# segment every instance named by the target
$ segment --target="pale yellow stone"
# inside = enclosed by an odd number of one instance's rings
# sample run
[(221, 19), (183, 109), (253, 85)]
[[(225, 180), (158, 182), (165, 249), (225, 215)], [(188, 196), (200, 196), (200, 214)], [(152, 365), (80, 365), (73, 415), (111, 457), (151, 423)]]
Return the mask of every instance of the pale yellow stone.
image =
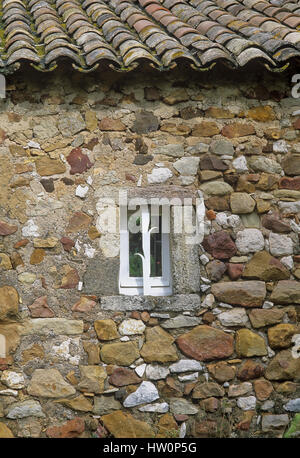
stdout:
[(275, 326), (270, 327), (268, 330), (268, 338), (269, 344), (271, 348), (286, 348), (290, 346), (293, 335), (298, 331), (295, 325), (287, 323), (282, 323)]
[(64, 138), (62, 139), (58, 138), (54, 138), (52, 141), (48, 141), (43, 144), (42, 145), (42, 149), (46, 152), (50, 152), (57, 149), (62, 150), (60, 149), (64, 148), (70, 144), (73, 139)]
[(54, 402), (62, 404), (67, 407), (72, 409), (75, 410), (83, 412), (88, 412), (93, 410), (93, 406), (91, 402), (84, 396), (80, 395), (72, 399), (61, 399), (54, 401)]
[(116, 325), (114, 321), (110, 319), (105, 319), (107, 320), (97, 320), (94, 322), (94, 326), (98, 337), (98, 339), (107, 341), (108, 340), (112, 340), (118, 338), (119, 336)]
[(139, 353), (138, 348), (136, 343), (132, 341), (127, 342), (122, 342), (107, 344), (103, 345), (101, 349), (100, 355), (103, 362), (107, 364), (114, 364), (122, 366), (127, 366), (133, 363), (137, 359), (139, 358)]
[(78, 388), (80, 391), (94, 393), (98, 394), (104, 392), (104, 383), (107, 376), (105, 367), (98, 365), (89, 365), (85, 366), (80, 366), (81, 380), (79, 384), (78, 383)]
[(102, 420), (106, 429), (112, 434), (114, 438), (148, 438), (155, 437), (155, 433), (152, 429), (146, 422), (135, 419), (130, 413), (119, 410), (110, 414), (105, 415), (101, 417)]
[(37, 173), (42, 176), (49, 176), (57, 174), (61, 174), (65, 172), (66, 168), (63, 162), (62, 163), (60, 159), (52, 159), (46, 156), (42, 156), (44, 157), (39, 157), (36, 161), (36, 165)]
[(265, 341), (261, 336), (245, 328), (244, 329), (238, 330), (236, 334), (236, 351), (239, 356), (249, 357), (256, 356), (262, 356), (267, 355), (267, 349)]
[(0, 320), (2, 320), (10, 316), (15, 315), (18, 313), (19, 296), (18, 293), (14, 287), (6, 285), (0, 288)]
[(88, 110), (85, 114), (85, 119), (87, 130), (92, 131), (93, 131), (97, 128), (98, 122), (96, 115), (97, 114), (93, 111)]
[(0, 422), (0, 439), (5, 438), (14, 438), (14, 436), (10, 429), (2, 422)]
[(30, 285), (31, 284), (36, 280), (36, 274), (27, 272), (24, 272), (19, 275), (18, 276), (18, 280), (22, 283)]
[(28, 394), (34, 396), (50, 398), (55, 398), (66, 397), (75, 394), (76, 392), (75, 388), (65, 381), (60, 372), (56, 369), (36, 369), (33, 374), (28, 386), (27, 390)]
[(266, 106), (262, 106), (251, 108), (247, 113), (247, 117), (259, 122), (265, 122), (272, 121), (276, 119), (276, 116), (274, 111), (271, 106), (265, 105)]
[(35, 335), (33, 334), (41, 335), (48, 335), (51, 330), (57, 335), (74, 335), (83, 333), (83, 320), (75, 320), (63, 318), (36, 318), (34, 319), (30, 319), (23, 322), (22, 335)]
[(35, 238), (34, 241), (34, 247), (37, 248), (52, 248), (56, 246), (58, 242), (58, 239), (55, 237), (50, 237), (43, 239), (39, 238)]

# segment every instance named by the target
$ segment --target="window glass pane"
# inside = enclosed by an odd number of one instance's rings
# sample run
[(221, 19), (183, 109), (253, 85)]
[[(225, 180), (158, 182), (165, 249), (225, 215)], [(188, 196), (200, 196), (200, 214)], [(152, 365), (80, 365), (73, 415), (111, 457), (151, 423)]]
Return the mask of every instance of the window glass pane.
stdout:
[[(129, 242), (129, 277), (143, 277), (142, 261), (141, 257), (136, 255), (135, 253), (143, 254), (142, 240), (141, 223), (141, 216), (139, 212), (133, 211), (128, 211), (128, 220)], [(135, 231), (139, 228), (141, 229), (137, 232)]]
[[(136, 255), (137, 252), (143, 255), (143, 245), (141, 227), (141, 213), (138, 211), (132, 211), (128, 210), (128, 221), (129, 243), (129, 277), (143, 277), (142, 258)], [(161, 209), (156, 208), (153, 212), (151, 220), (151, 227), (158, 228), (150, 232), (150, 277), (162, 277), (162, 218)]]
[(162, 277), (162, 219), (161, 214), (157, 218), (158, 225), (160, 230), (151, 232), (150, 239), (150, 252), (151, 260), (150, 258), (151, 266), (150, 266), (151, 270), (150, 277)]

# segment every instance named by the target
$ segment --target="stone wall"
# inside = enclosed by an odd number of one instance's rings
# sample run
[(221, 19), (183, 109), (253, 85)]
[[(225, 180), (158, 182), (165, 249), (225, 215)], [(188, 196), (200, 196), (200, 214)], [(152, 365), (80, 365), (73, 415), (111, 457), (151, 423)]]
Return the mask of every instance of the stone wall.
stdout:
[[(79, 74), (67, 69), (43, 75), (31, 69), (7, 78), (7, 96), (0, 104), (0, 336), (0, 437), (246, 437), (282, 437), (300, 410), (299, 306), (300, 294), (299, 216), (300, 212), (300, 118), (292, 115), (300, 103), (291, 97), (291, 73), (273, 74), (266, 72), (185, 72), (181, 70), (163, 74), (138, 71), (126, 75), (107, 73)], [(203, 192), (206, 206), (206, 234), (202, 244), (189, 250), (173, 245), (174, 296), (157, 298), (120, 296), (118, 292), (119, 238), (99, 232), (97, 203), (100, 195), (108, 189), (144, 189), (173, 186), (178, 189)]]

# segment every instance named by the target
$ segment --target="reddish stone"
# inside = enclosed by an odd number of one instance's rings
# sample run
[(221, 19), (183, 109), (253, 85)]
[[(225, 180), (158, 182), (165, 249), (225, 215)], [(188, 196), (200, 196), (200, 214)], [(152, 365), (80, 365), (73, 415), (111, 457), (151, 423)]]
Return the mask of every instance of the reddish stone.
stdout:
[(271, 382), (265, 379), (259, 379), (254, 381), (254, 388), (256, 396), (259, 401), (264, 401), (268, 399), (273, 391), (273, 386)]
[(136, 375), (135, 372), (129, 369), (122, 367), (118, 367), (120, 368), (115, 369), (112, 374), (108, 379), (109, 383), (115, 386), (123, 386), (140, 383), (142, 381), (141, 378)]
[(205, 421), (197, 422), (195, 423), (193, 437), (202, 438), (213, 438), (217, 437), (218, 432), (217, 429), (217, 424), (215, 421), (211, 420), (203, 420)]
[(47, 318), (51, 318), (55, 316), (53, 312), (49, 307), (47, 301), (47, 296), (41, 296), (34, 301), (32, 305), (28, 306), (28, 307), (30, 311), (31, 317)]
[(68, 162), (71, 167), (70, 174), (73, 175), (77, 173), (82, 173), (87, 171), (93, 165), (89, 159), (88, 156), (82, 153), (81, 148), (74, 148), (71, 152), (67, 157)]
[(99, 125), (99, 129), (103, 131), (122, 131), (126, 130), (126, 128), (124, 124), (119, 120), (115, 120), (110, 118), (104, 118), (100, 121)]
[(224, 126), (221, 132), (224, 137), (230, 138), (246, 136), (255, 134), (255, 130), (253, 126), (250, 124), (244, 124), (235, 122), (235, 123), (228, 124)]
[(236, 425), (237, 429), (244, 431), (248, 431), (251, 425), (251, 422), (253, 417), (255, 413), (255, 411), (246, 411), (248, 412), (244, 412), (242, 420)]
[(208, 209), (212, 209), (216, 211), (225, 211), (230, 210), (230, 200), (229, 196), (221, 196), (223, 197), (217, 196), (216, 196), (208, 198), (205, 202), (205, 204)]
[(293, 125), (295, 129), (300, 130), (300, 117), (298, 117), (294, 123)]
[(141, 316), (142, 321), (146, 323), (149, 322), (150, 318), (150, 314), (146, 311), (142, 312), (140, 316)]
[(1, 220), (0, 221), (0, 236), (5, 236), (10, 235), (16, 232), (18, 228), (17, 226), (13, 225), (11, 225)]
[(140, 312), (136, 311), (133, 311), (131, 314), (131, 318), (135, 319), (140, 320), (141, 317)]
[(264, 373), (264, 367), (260, 364), (259, 363), (249, 359), (242, 363), (242, 364), (239, 368), (237, 374), (237, 378), (240, 380), (245, 381), (257, 378), (262, 377)]
[(71, 233), (78, 232), (85, 229), (91, 224), (92, 218), (86, 214), (82, 212), (75, 212), (70, 219), (69, 222), (67, 229), (66, 228), (67, 233)]
[(202, 319), (203, 323), (207, 324), (211, 324), (214, 320), (215, 322), (216, 316), (211, 312), (206, 312), (202, 317)]
[(85, 423), (83, 419), (78, 417), (74, 419), (69, 421), (60, 426), (54, 426), (48, 427), (46, 431), (46, 435), (51, 438), (73, 438), (77, 437), (84, 432), (85, 428)]
[(214, 257), (218, 259), (226, 259), (230, 258), (236, 254), (237, 249), (235, 244), (228, 233), (224, 231), (219, 231), (205, 237), (202, 244), (205, 250), (210, 253)]
[(230, 356), (234, 350), (233, 342), (234, 340), (232, 336), (218, 329), (205, 325), (197, 326), (187, 333), (180, 336), (175, 340), (180, 350), (186, 355), (200, 361), (206, 361), (225, 358)]
[(72, 269), (70, 269), (63, 278), (62, 281), (60, 288), (63, 289), (71, 289), (76, 288), (79, 282), (80, 278), (78, 273), (76, 269), (74, 268)]
[(14, 248), (17, 249), (18, 249), (25, 246), (29, 243), (29, 240), (27, 239), (23, 239), (15, 243)]
[(244, 265), (242, 264), (229, 263), (227, 269), (228, 274), (231, 280), (236, 280), (240, 278), (242, 274), (244, 269)]
[(283, 189), (296, 190), (300, 190), (300, 177), (291, 178), (289, 177), (282, 177), (279, 181), (279, 188)]
[(73, 247), (75, 246), (75, 242), (71, 239), (67, 237), (64, 237), (60, 239), (61, 244), (62, 243), (64, 251), (70, 252)]
[(223, 160), (222, 160), (216, 156), (209, 154), (205, 154), (200, 160), (200, 169), (203, 170), (211, 170), (224, 171), (228, 169), (228, 167)]
[(291, 231), (291, 230), (290, 226), (272, 215), (264, 215), (262, 218), (262, 223), (263, 227), (272, 231), (273, 232), (282, 233), (286, 233)]
[(95, 296), (92, 297), (94, 298), (83, 296), (82, 296), (79, 301), (75, 303), (72, 307), (72, 311), (85, 313), (89, 312), (95, 307), (96, 303), (96, 302), (94, 299)]
[(204, 409), (207, 412), (215, 412), (219, 407), (219, 403), (218, 399), (214, 397), (211, 397), (200, 401), (200, 407)]
[(189, 418), (189, 416), (184, 414), (180, 414), (176, 415), (175, 413), (174, 417), (176, 421), (180, 423), (181, 422), (187, 421)]
[(216, 214), (214, 210), (207, 210), (206, 212), (206, 216), (208, 220), (212, 220), (216, 219)]

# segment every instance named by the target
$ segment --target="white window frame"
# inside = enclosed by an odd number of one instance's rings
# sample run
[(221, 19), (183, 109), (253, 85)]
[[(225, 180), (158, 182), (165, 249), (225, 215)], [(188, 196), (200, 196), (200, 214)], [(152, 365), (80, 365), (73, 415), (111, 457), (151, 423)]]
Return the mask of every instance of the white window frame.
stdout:
[[(150, 277), (150, 237), (151, 233), (155, 228), (149, 228), (151, 218), (150, 213), (152, 208), (150, 204), (142, 204), (140, 207), (142, 223), (142, 238), (143, 254), (141, 254), (143, 270), (143, 277), (129, 277), (129, 241), (128, 218), (128, 206), (120, 206), (120, 262), (119, 285), (119, 290), (120, 294), (129, 295), (163, 296), (172, 295), (171, 267), (170, 254), (170, 236), (169, 231), (162, 233), (162, 277)], [(165, 227), (170, 227), (170, 206), (162, 205), (162, 222)]]

